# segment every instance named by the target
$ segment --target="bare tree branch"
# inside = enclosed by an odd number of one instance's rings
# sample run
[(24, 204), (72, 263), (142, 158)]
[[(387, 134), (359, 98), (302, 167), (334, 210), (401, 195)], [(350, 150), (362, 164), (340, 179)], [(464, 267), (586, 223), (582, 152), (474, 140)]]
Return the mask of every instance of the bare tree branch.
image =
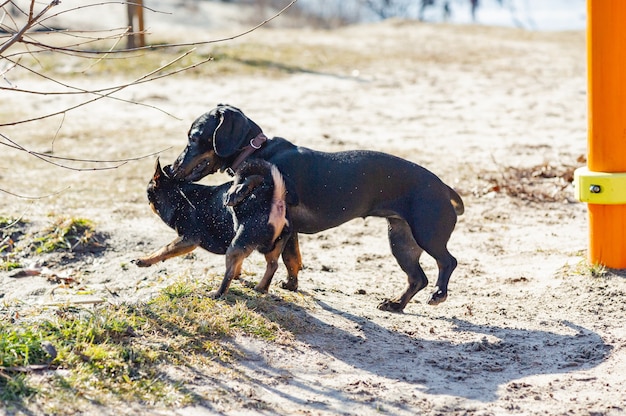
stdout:
[(64, 14), (73, 13), (80, 10), (88, 8), (100, 7), (106, 5), (110, 5), (117, 4), (125, 6), (130, 5), (140, 6), (144, 9), (154, 13), (167, 14), (172, 14), (170, 13), (161, 11), (145, 6), (145, 4), (141, 4), (130, 1), (103, 1), (103, 2), (85, 5), (77, 6), (45, 17), (41, 19), (41, 22), (60, 16)]
[[(125, 27), (92, 31), (56, 30), (46, 24), (50, 19), (89, 8), (113, 4), (127, 5), (136, 4), (123, 1), (105, 1), (98, 3), (78, 6), (55, 13), (49, 13), (53, 8), (60, 4), (60, 0), (48, 1), (40, 11), (36, 10), (40, 2), (36, 0), (31, 0), (27, 10), (20, 8), (13, 0), (6, 0), (0, 3), (0, 10), (5, 12), (0, 18), (0, 28), (10, 33), (6, 36), (0, 35), (0, 61), (5, 63), (4, 67), (0, 67), (0, 76), (10, 87), (0, 86), (0, 90), (26, 94), (45, 95), (84, 95), (93, 97), (63, 109), (39, 116), (26, 119), (0, 123), (0, 127), (14, 126), (37, 121), (60, 115), (64, 116), (52, 139), (52, 146), (63, 125), (65, 116), (68, 112), (106, 98), (151, 108), (175, 118), (172, 114), (154, 106), (120, 98), (114, 95), (127, 88), (169, 77), (198, 67), (212, 61), (212, 56), (196, 63), (162, 73), (195, 51), (195, 46), (205, 45), (229, 41), (246, 36), (275, 19), (295, 4), (298, 0), (293, 0), (271, 17), (248, 29), (230, 36), (211, 40), (144, 46), (146, 47), (115, 49), (119, 42), (127, 36), (131, 35)], [(91, 90), (68, 84), (29, 67), (19, 62), (24, 55), (28, 55), (38, 62), (37, 55), (41, 53), (52, 52), (56, 54), (67, 54), (77, 58), (95, 60), (85, 71), (104, 59), (114, 59), (121, 54), (125, 54), (124, 59), (133, 59), (127, 56), (129, 52), (150, 52), (160, 49), (193, 48), (164, 64), (127, 83)], [(0, 144), (17, 151), (24, 152), (46, 163), (65, 169), (76, 171), (87, 171), (115, 169), (129, 162), (144, 159), (159, 154), (167, 149), (137, 157), (113, 160), (101, 160), (56, 156), (28, 149), (6, 135), (0, 132)], [(23, 69), (51, 83), (68, 90), (48, 92), (17, 88), (6, 76), (14, 69)], [(63, 45), (43, 42), (41, 33), (32, 31), (41, 28), (51, 33), (65, 36)], [(105, 50), (89, 49), (85, 47), (103, 41), (114, 41), (113, 45)], [(34, 197), (21, 195), (0, 188), (1, 192), (20, 198), (31, 199), (39, 199), (58, 194), (64, 190), (46, 196)], [(9, 6), (14, 6), (20, 15), (20, 19), (16, 19), (4, 10)], [(97, 166), (83, 167), (71, 166), (72, 163), (93, 164)], [(165, 13), (142, 5), (144, 9), (154, 13)], [(10, 49), (19, 44), (23, 46), (23, 50), (14, 51)], [(22, 17), (26, 19), (26, 23), (17, 23)], [(100, 166), (104, 164), (111, 164), (111, 166)], [(53, 38), (56, 43), (60, 39)]]
[(6, 42), (0, 47), (0, 56), (6, 50), (14, 44), (22, 39), (22, 37), (26, 31), (32, 27), (43, 16), (53, 7), (60, 4), (60, 0), (54, 0), (45, 7), (37, 16), (33, 17), (34, 8), (35, 0), (31, 0), (29, 16), (28, 22), (24, 26), (20, 31), (15, 34)]
[[(158, 155), (159, 154), (172, 148), (170, 147), (152, 153), (136, 157), (121, 159), (110, 160), (94, 159), (85, 159), (57, 156), (27, 149), (4, 134), (0, 133), (0, 137), (8, 142), (8, 143), (0, 141), (0, 144), (29, 154), (43, 161), (65, 169), (77, 171), (83, 171), (106, 170), (115, 169), (129, 162), (141, 160)], [(105, 163), (115, 163), (116, 165), (102, 168), (98, 167), (86, 168), (77, 168), (54, 162), (48, 159), (75, 162), (100, 164)]]
[[(163, 113), (179, 121), (178, 117), (158, 107), (152, 105), (103, 94), (102, 93), (108, 91), (116, 92), (128, 87), (151, 81), (158, 78), (154, 77), (143, 81), (135, 81), (128, 83), (101, 89), (89, 90), (67, 84), (39, 72), (35, 71), (24, 65), (9, 60), (14, 66), (18, 66), (23, 69), (56, 84), (74, 91), (42, 91), (21, 89), (16, 87), (0, 87), (0, 90), (38, 95), (86, 95), (90, 94), (99, 96), (101, 98), (109, 98), (118, 101), (154, 109)], [(181, 59), (194, 51), (189, 51), (178, 59)], [(0, 124), (0, 127), (10, 125), (11, 123)], [(173, 75), (173, 73), (163, 74), (163, 76)], [(58, 115), (58, 113), (49, 115), (51, 116)], [(27, 119), (25, 122), (32, 121)], [(198, 63), (198, 65), (202, 64), (203, 62)], [(68, 111), (71, 109), (65, 109)], [(186, 70), (187, 68), (181, 69)]]
[[(4, 189), (0, 188), (0, 192), (16, 197), (21, 199), (36, 200), (43, 199), (58, 195), (67, 190), (71, 188), (68, 186), (58, 191), (48, 194), (40, 196), (29, 196), (23, 195), (8, 191)], [(6, 229), (15, 224), (11, 224), (6, 227), (3, 227)], [(15, 221), (15, 222), (19, 221), (19, 219)]]
[[(131, 48), (127, 48), (111, 51), (87, 50), (70, 47), (51, 46), (42, 43), (30, 42), (24, 42), (24, 43), (47, 49), (77, 54), (92, 55), (115, 54), (138, 51), (151, 51), (163, 49), (199, 46), (224, 42), (237, 39), (251, 33), (270, 22), (278, 17), (295, 4), (299, 0), (293, 0), (279, 11), (272, 16), (266, 19), (260, 23), (248, 29), (233, 35), (211, 40), (188, 42), (153, 45), (148, 45), (143, 47)], [(103, 39), (93, 39), (95, 40), (101, 40)], [(87, 6), (81, 6), (80, 8)]]
[[(169, 62), (131, 82), (117, 87), (108, 92), (103, 94), (97, 93), (93, 93), (98, 96), (62, 110), (51, 113), (45, 115), (22, 120), (14, 121), (7, 123), (0, 123), (0, 127), (12, 126), (36, 121), (62, 114), (67, 112), (92, 103), (103, 98), (115, 98), (110, 96), (115, 93), (120, 91), (128, 87), (136, 85), (140, 83), (152, 81), (156, 79), (171, 75), (177, 72), (182, 72), (180, 70), (158, 76), (153, 75), (157, 73), (177, 62), (193, 52), (192, 50), (186, 52), (182, 55)], [(92, 93), (91, 90), (86, 93)], [(210, 59), (204, 60), (209, 62)], [(189, 69), (187, 66), (184, 70)]]
[[(18, 66), (46, 79), (75, 91), (65, 92), (61, 94), (92, 94), (97, 96), (77, 105), (41, 116), (5, 123), (0, 123), (0, 127), (11, 126), (40, 120), (58, 115), (92, 103), (104, 98), (123, 100), (112, 95), (128, 87), (170, 76), (203, 65), (213, 59), (209, 58), (192, 65), (157, 76), (152, 76), (157, 72), (161, 71), (172, 65), (191, 53), (192, 49), (172, 61), (131, 82), (113, 87), (97, 90), (86, 90), (65, 84), (19, 64), (11, 59), (7, 59), (14, 67)], [(253, 27), (235, 35), (214, 40), (194, 42), (169, 44), (130, 49), (99, 51), (88, 51), (64, 47), (46, 45), (42, 43), (35, 43), (22, 40), (21, 43), (59, 52), (65, 52), (75, 54), (84, 54), (107, 55), (121, 52), (155, 50), (159, 49), (203, 45), (237, 39), (254, 31), (278, 17), (298, 1), (293, 0), (274, 15)], [(58, 4), (58, 0), (52, 2), (33, 19), (29, 18), (29, 23), (25, 26), (32, 27), (38, 19), (54, 5)], [(111, 4), (127, 4), (123, 2), (104, 2), (93, 5), (80, 6), (56, 14), (50, 17), (77, 10), (98, 5)], [(13, 91), (49, 95), (62, 93), (41, 92), (11, 88)], [(33, 52), (18, 52), (12, 56)], [(0, 86), (0, 90), (9, 88)], [(102, 38), (92, 40), (94, 41), (103, 39)], [(19, 32), (25, 32), (24, 28)], [(31, 7), (35, 4), (33, 0)], [(4, 46), (3, 50), (8, 49)]]

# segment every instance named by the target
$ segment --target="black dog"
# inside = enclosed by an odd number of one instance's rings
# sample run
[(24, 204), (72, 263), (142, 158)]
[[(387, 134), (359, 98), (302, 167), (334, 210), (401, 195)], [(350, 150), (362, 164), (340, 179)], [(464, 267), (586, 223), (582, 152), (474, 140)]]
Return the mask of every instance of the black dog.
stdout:
[[(195, 120), (188, 133), (188, 144), (172, 166), (172, 174), (176, 178), (194, 181), (219, 170), (234, 168), (254, 151), (254, 157), (266, 160), (277, 166), (285, 178), (288, 191), (300, 197), (298, 205), (289, 207), (293, 234), (285, 247), (283, 255), (292, 256), (299, 251), (297, 233), (314, 233), (334, 227), (357, 217), (376, 216), (387, 217), (391, 250), (402, 269), (407, 273), (409, 285), (402, 295), (392, 300), (386, 300), (379, 305), (380, 310), (402, 311), (411, 298), (429, 283), (419, 263), (420, 254), (425, 251), (437, 261), (439, 272), (436, 289), (428, 303), (435, 306), (446, 299), (449, 279), (457, 264), (456, 259), (447, 251), (447, 243), (455, 226), (457, 218), (464, 210), (463, 202), (457, 193), (427, 169), (408, 161), (385, 153), (369, 151), (350, 151), (334, 153), (325, 153), (297, 146), (282, 138), (267, 139), (259, 126), (234, 107), (226, 105), (219, 106)], [(284, 288), (297, 290), (297, 270), (293, 269)]]
[[(171, 177), (169, 165), (162, 169), (157, 159), (155, 173), (147, 188), (148, 199), (152, 208), (166, 224), (177, 231), (179, 237), (167, 245), (149, 255), (134, 261), (140, 267), (146, 267), (169, 258), (185, 254), (200, 246), (213, 254), (226, 254), (226, 272), (219, 289), (210, 295), (217, 298), (226, 293), (233, 278), (239, 277), (243, 260), (255, 249), (264, 254), (267, 262), (265, 274), (255, 289), (263, 292), (267, 290), (277, 267), (277, 262), (290, 233), (286, 216), (285, 186), (281, 176), (275, 166), (263, 161), (244, 163), (238, 171), (235, 182), (230, 182), (217, 186), (205, 186), (177, 180)], [(290, 275), (302, 267), (300, 255), (297, 251), (294, 256), (284, 255), (283, 260)]]
[[(287, 192), (283, 178), (276, 166), (272, 165), (264, 160), (257, 159), (244, 162), (236, 171), (234, 182), (225, 195), (225, 203), (233, 214), (235, 236), (226, 253), (226, 273), (221, 286), (216, 294), (221, 296), (226, 291), (231, 280), (239, 277), (243, 260), (255, 249), (265, 254), (267, 265), (266, 273), (254, 289), (261, 292), (267, 292), (274, 274), (278, 266), (278, 260), (290, 235), (289, 219), (287, 213)], [(302, 266), (298, 263), (297, 270)]]

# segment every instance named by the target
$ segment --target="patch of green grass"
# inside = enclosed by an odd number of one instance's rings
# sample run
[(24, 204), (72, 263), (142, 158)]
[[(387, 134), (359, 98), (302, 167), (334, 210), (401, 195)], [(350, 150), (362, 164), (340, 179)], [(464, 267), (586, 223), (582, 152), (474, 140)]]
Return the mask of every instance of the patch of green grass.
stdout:
[(574, 272), (578, 274), (587, 276), (596, 277), (605, 277), (608, 273), (608, 269), (603, 265), (599, 264), (595, 264), (589, 263), (588, 259), (582, 259), (576, 266)]
[(4, 234), (12, 231), (21, 230), (27, 225), (28, 225), (29, 221), (22, 218), (8, 217), (0, 216), (0, 232)]
[(30, 397), (37, 393), (36, 389), (29, 385), (26, 380), (27, 378), (26, 374), (16, 374), (11, 377), (0, 372), (0, 402), (10, 402), (20, 400), (25, 397), (26, 398)]
[[(240, 334), (275, 342), (286, 342), (291, 339), (291, 334), (270, 318), (249, 305), (266, 303), (263, 307), (267, 312), (277, 308), (277, 302), (271, 299), (252, 301), (268, 297), (244, 288), (242, 297), (233, 292), (224, 300), (215, 301), (207, 296), (212, 287), (192, 281), (180, 280), (163, 289), (159, 295), (147, 302), (138, 304), (102, 305), (89, 309), (66, 307), (56, 310), (54, 316), (37, 321), (23, 317), (12, 324), (6, 322), (0, 323), (0, 383), (0, 401), (12, 406), (25, 406), (37, 403), (49, 409), (61, 409), (67, 413), (79, 411), (86, 402), (110, 405), (128, 403), (179, 406), (192, 403), (198, 398), (185, 388), (185, 380), (173, 377), (166, 370), (171, 367), (212, 366), (226, 365), (243, 355), (232, 341), (234, 336)], [(34, 377), (22, 371), (34, 365), (43, 365), (60, 371), (46, 372), (45, 377)]]
[(31, 250), (38, 254), (59, 251), (98, 251), (104, 249), (103, 237), (96, 232), (93, 222), (87, 219), (79, 218), (59, 218), (49, 228), (41, 232), (39, 236), (35, 238), (31, 244)]
[(186, 281), (180, 280), (167, 287), (162, 290), (162, 295), (171, 298), (169, 299), (183, 298), (191, 294), (194, 288)]
[(17, 240), (23, 235), (26, 224), (26, 221), (9, 217), (0, 217), (0, 255), (5, 255), (6, 253), (10, 253), (14, 250)]
[(12, 367), (20, 365), (25, 366), (32, 364), (41, 364), (47, 355), (41, 346), (42, 339), (40, 334), (32, 328), (11, 328), (8, 324), (4, 323), (0, 325), (0, 333), (2, 333), (0, 340), (0, 367)]
[(0, 229), (3, 229), (8, 227), (16, 223), (18, 221), (15, 219), (10, 217), (6, 217), (0, 216)]
[(26, 227), (28, 223), (24, 220), (0, 217), (0, 270), (9, 271), (23, 267), (24, 258), (32, 254), (48, 253), (57, 251), (76, 252), (98, 252), (104, 250), (106, 237), (103, 233), (97, 231), (92, 221), (82, 218), (56, 218), (49, 227), (34, 233), (27, 232)]
[(583, 258), (576, 263), (571, 265), (566, 263), (558, 272), (558, 276), (566, 278), (569, 275), (575, 274), (576, 275), (588, 277), (599, 278), (608, 277), (612, 271), (602, 264), (593, 264), (588, 261), (586, 250), (582, 250), (571, 254), (581, 257)]
[(7, 271), (11, 271), (23, 267), (21, 263), (17, 261), (7, 260), (0, 261), (0, 270)]
[(589, 274), (593, 277), (600, 277), (605, 276), (608, 272), (606, 266), (599, 264), (589, 264), (587, 269)]
[[(41, 364), (46, 362), (51, 358), (44, 350), (41, 343), (42, 339), (39, 333), (31, 328), (14, 328), (6, 323), (0, 323), (0, 401), (4, 402), (17, 400), (23, 397), (29, 397), (36, 393), (37, 389), (34, 388), (27, 383), (25, 374), (17, 371), (17, 367), (24, 367), (35, 364)], [(8, 373), (5, 371), (14, 371)]]

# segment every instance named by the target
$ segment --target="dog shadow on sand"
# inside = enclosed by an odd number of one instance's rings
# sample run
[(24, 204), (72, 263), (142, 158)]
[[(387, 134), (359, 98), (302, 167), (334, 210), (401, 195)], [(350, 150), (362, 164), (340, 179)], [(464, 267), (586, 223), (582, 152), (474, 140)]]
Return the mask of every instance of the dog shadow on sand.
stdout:
[[(305, 309), (295, 305), (288, 306), (292, 316), (308, 329), (304, 333), (296, 334), (296, 338), (321, 354), (330, 356), (358, 371), (386, 378), (391, 382), (402, 382), (404, 391), (409, 396), (417, 391), (431, 395), (445, 395), (485, 402), (497, 401), (500, 387), (522, 378), (535, 375), (565, 373), (593, 368), (605, 360), (612, 348), (597, 333), (567, 321), (558, 322), (556, 329), (559, 333), (548, 330), (531, 330), (476, 324), (464, 319), (420, 317), (429, 320), (433, 326), (444, 324), (453, 326), (460, 336), (457, 340), (444, 339), (438, 340), (432, 335), (425, 339), (414, 333), (409, 334), (388, 329), (367, 318), (336, 309), (317, 299), (317, 304), (326, 312), (347, 319), (358, 332), (344, 330), (321, 320)], [(303, 395), (327, 395), (328, 401), (353, 402), (363, 406), (363, 400), (356, 400), (350, 391), (333, 391), (291, 375), (274, 360), (269, 361), (259, 354), (252, 353), (242, 364), (250, 370), (274, 375), (302, 389)], [(258, 387), (285, 396), (280, 387), (272, 387), (260, 381)], [(295, 404), (310, 405), (299, 397), (291, 396), (282, 398), (293, 400)], [(399, 397), (384, 404), (388, 408), (398, 408)], [(372, 401), (372, 411), (381, 401)]]

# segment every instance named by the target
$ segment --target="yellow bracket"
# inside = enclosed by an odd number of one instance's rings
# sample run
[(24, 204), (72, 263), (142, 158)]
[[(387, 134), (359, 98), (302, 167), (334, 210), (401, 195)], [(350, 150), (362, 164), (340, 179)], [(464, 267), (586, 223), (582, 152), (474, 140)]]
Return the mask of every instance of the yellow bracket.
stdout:
[(609, 205), (617, 205), (626, 204), (626, 173), (618, 173), (596, 172), (591, 171), (586, 167), (575, 169), (574, 176), (575, 197), (580, 201), (592, 204)]

